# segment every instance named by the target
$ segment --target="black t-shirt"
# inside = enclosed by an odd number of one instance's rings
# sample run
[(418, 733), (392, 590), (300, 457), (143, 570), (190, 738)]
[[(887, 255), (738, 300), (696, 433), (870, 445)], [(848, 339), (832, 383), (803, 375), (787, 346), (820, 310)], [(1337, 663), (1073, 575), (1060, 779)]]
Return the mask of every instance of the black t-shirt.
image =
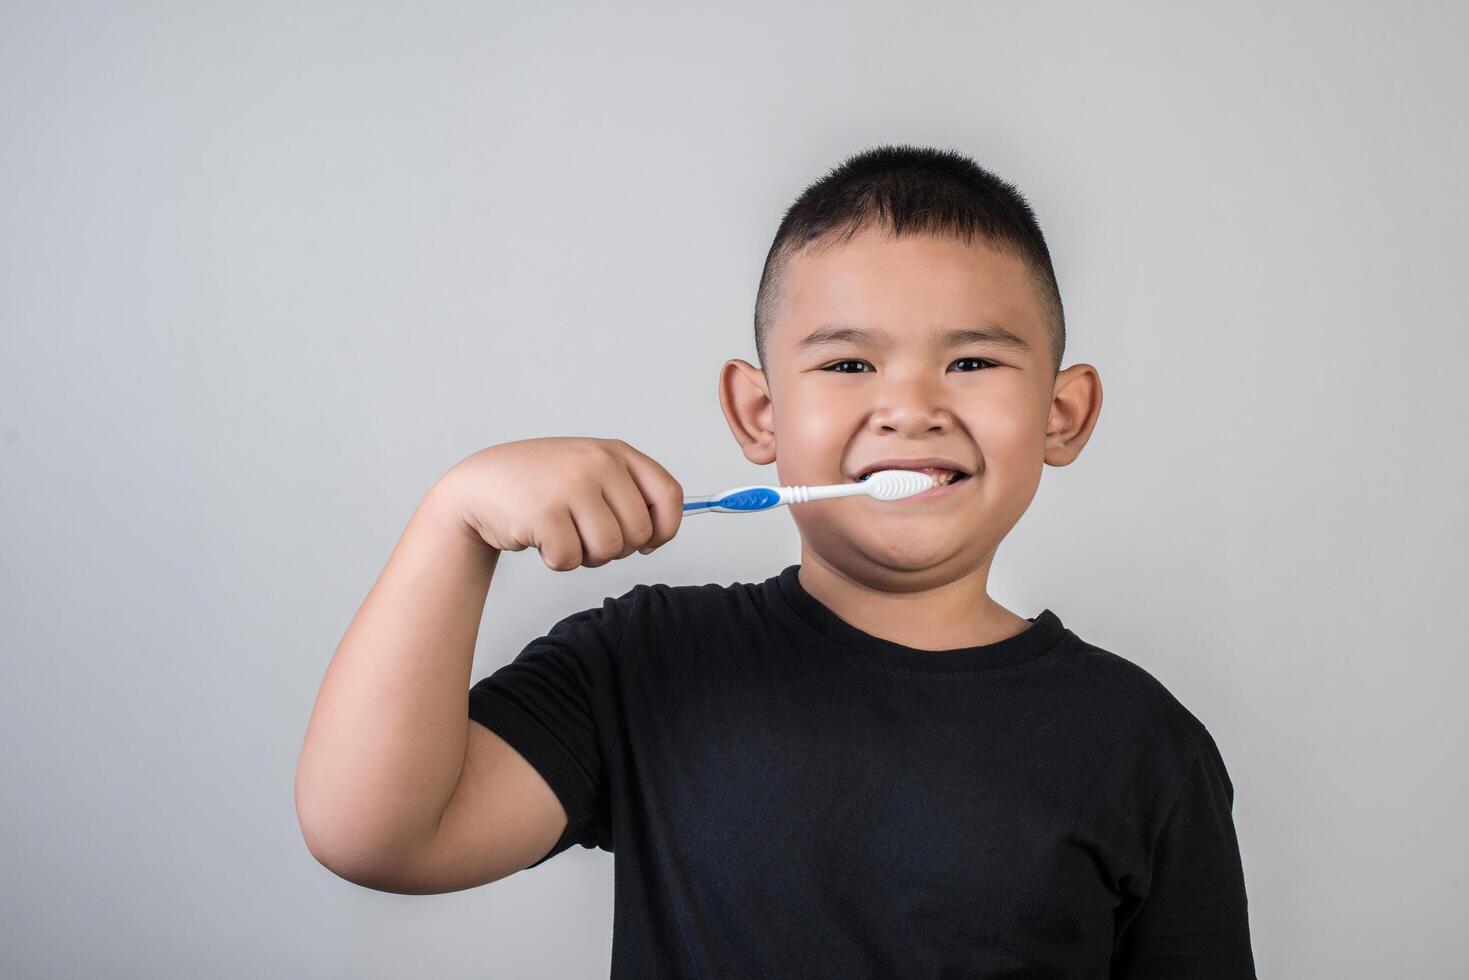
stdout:
[(544, 776), (570, 816), (564, 836), (532, 868), (575, 844), (614, 851), (613, 977), (804, 978), (1254, 978), (1243, 872), (1232, 816), (1233, 786), (1206, 727), (1141, 666), (1081, 640), (1046, 608), (1018, 635), (977, 647), (927, 652), (882, 639), (851, 626), (803, 589), (794, 564), (761, 583), (641, 586), (567, 617), (470, 690), (469, 716), (498, 733)]

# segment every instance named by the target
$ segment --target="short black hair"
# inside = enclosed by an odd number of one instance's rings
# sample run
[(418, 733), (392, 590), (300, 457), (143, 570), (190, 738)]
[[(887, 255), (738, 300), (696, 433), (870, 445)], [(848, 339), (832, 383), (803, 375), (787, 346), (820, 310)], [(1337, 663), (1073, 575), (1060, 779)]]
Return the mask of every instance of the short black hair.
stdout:
[(1048, 248), (1030, 205), (1015, 187), (955, 150), (885, 143), (856, 153), (806, 188), (784, 215), (766, 259), (757, 294), (754, 322), (757, 356), (762, 370), (766, 370), (766, 338), (781, 297), (784, 273), (791, 259), (814, 240), (839, 239), (846, 241), (866, 226), (880, 226), (898, 237), (907, 234), (941, 235), (971, 242), (976, 235), (998, 251), (1021, 259), (1029, 269), (1046, 325), (1053, 371), (1059, 371), (1065, 345), (1064, 311)]

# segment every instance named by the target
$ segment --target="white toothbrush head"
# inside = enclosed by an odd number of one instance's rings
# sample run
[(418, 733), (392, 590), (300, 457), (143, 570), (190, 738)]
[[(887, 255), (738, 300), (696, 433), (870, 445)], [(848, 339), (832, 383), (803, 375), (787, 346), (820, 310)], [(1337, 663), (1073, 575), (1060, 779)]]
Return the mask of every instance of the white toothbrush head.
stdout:
[(901, 469), (888, 469), (872, 473), (861, 485), (869, 496), (882, 500), (896, 500), (915, 495), (932, 488), (936, 482), (932, 476), (925, 472)]

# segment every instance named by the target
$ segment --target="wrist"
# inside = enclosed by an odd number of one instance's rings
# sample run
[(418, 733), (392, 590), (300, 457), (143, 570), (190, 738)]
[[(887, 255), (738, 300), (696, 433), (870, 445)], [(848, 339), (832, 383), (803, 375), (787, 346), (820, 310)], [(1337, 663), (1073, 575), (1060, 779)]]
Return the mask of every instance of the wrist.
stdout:
[(478, 548), (498, 555), (499, 551), (485, 541), (475, 521), (469, 498), (454, 470), (450, 470), (439, 478), (431, 487), (419, 507), (434, 525), (454, 534), (467, 539)]

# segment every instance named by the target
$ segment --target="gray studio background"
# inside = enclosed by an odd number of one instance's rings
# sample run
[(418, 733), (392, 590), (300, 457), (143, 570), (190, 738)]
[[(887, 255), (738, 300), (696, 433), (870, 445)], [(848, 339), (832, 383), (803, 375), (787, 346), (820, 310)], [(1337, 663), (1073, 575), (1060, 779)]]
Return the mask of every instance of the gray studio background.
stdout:
[[(871, 143), (928, 142), (969, 153), (1029, 195), (1049, 239), (1068, 314), (1067, 364), (1096, 364), (1106, 393), (1098, 430), (1075, 466), (1047, 470), (1036, 501), (998, 554), (991, 591), (1023, 616), (1051, 607), (1073, 631), (1151, 671), (1210, 728), (1230, 769), (1261, 977), (1452, 977), (1466, 973), (1464, 491), (1466, 71), (1455, 63), (1467, 18), (1450, 4), (1255, 3), (1189, 11), (1174, 4), (687, 4), (4, 3), (0, 37), (0, 731), (3, 741), (0, 972), (12, 977), (605, 977), (612, 925), (612, 855), (575, 848), (542, 867), (476, 890), (422, 898), (375, 892), (344, 882), (311, 859), (295, 819), (292, 776), (325, 665), (418, 501), (440, 472), (481, 446), (540, 435), (620, 436), (664, 463), (692, 493), (774, 477), (742, 459), (716, 401), (716, 372), (727, 357), (755, 358), (750, 326), (757, 275), (781, 213), (807, 182)], [(643, 582), (757, 582), (797, 559), (796, 530), (784, 512), (695, 521), (656, 555), (555, 574), (531, 551), (504, 555), (490, 591), (473, 677), (487, 675), (562, 616)]]

